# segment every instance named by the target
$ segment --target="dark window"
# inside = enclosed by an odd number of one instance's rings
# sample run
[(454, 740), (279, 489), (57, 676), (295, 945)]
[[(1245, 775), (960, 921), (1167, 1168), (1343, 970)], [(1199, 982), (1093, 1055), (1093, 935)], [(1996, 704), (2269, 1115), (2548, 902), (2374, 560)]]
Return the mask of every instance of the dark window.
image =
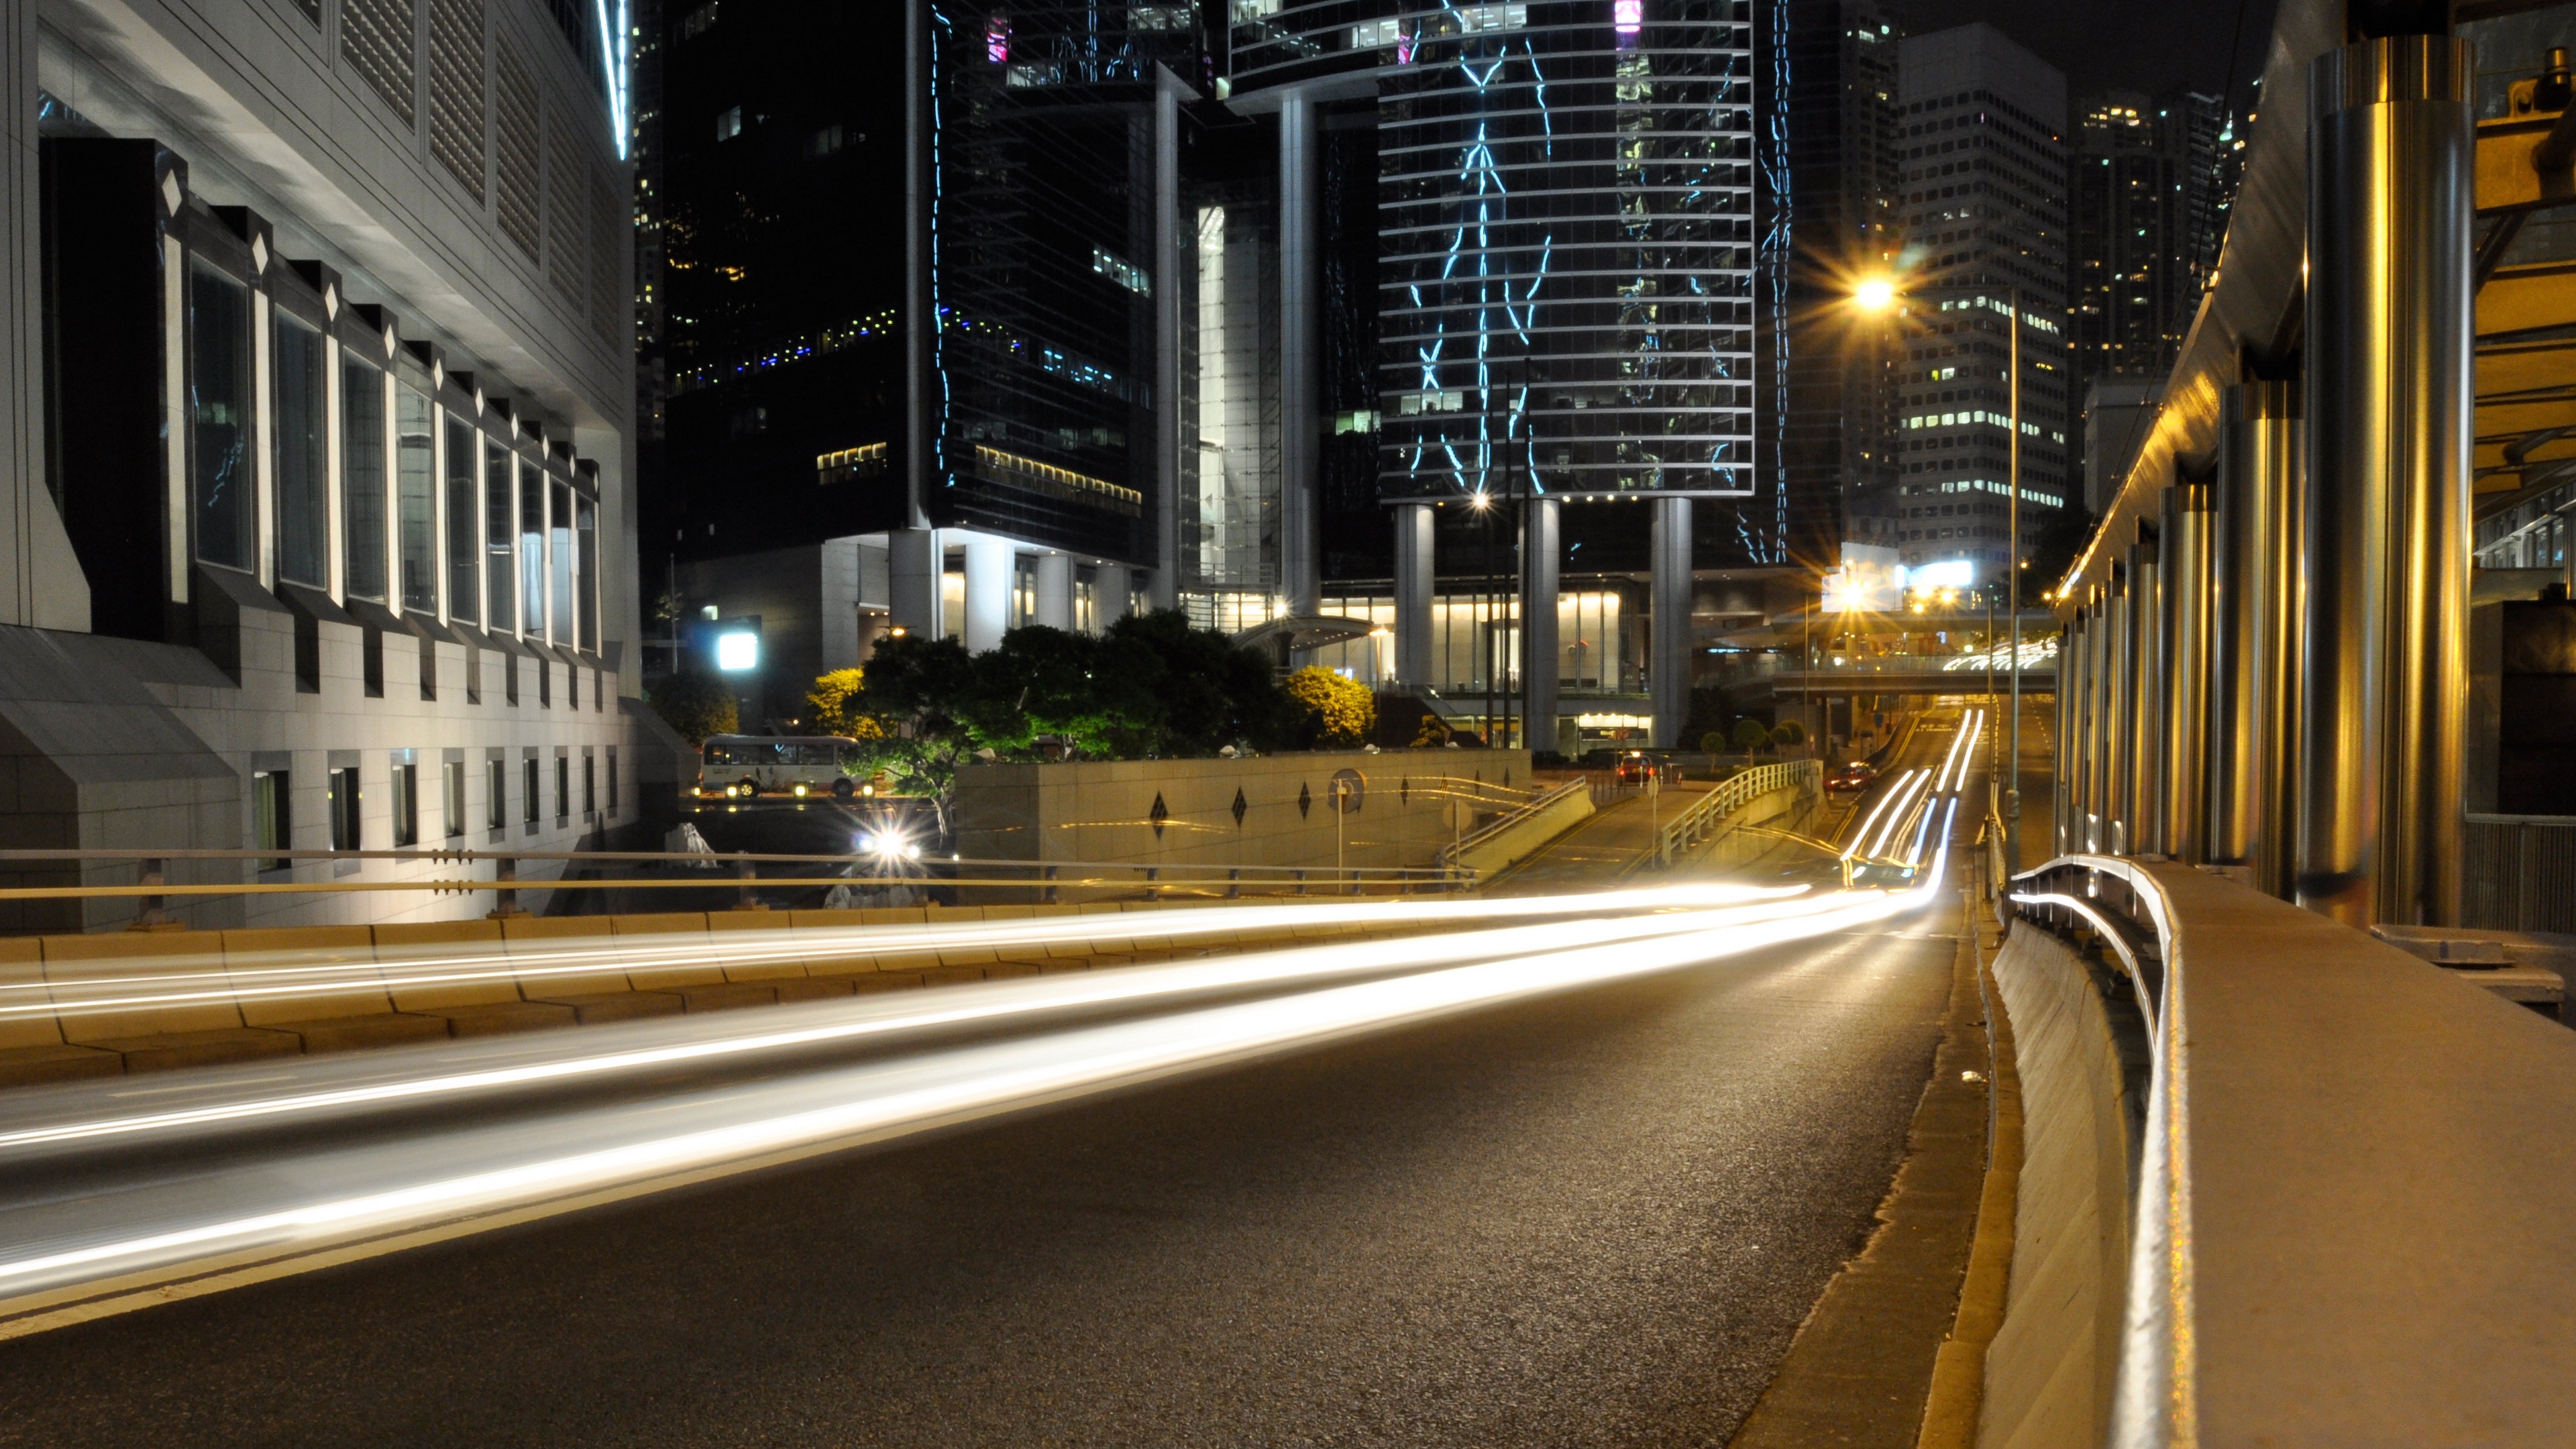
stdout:
[(555, 812), (559, 823), (569, 818), (570, 812), (570, 762), (568, 756), (560, 753), (554, 757)]
[(451, 838), (463, 836), (466, 829), (466, 763), (460, 759), (445, 761), (442, 769), (444, 834)]
[(507, 821), (507, 777), (506, 760), (497, 754), (488, 759), (488, 794), (486, 815), (488, 829), (497, 832), (505, 830)]
[[(275, 771), (255, 771), (253, 777), (254, 849), (265, 850), (292, 849), (291, 793), (289, 771)], [(261, 870), (283, 870), (292, 867), (292, 858), (279, 857), (261, 862)]]
[(615, 814), (619, 808), (619, 786), (618, 755), (615, 746), (610, 746), (606, 756), (606, 797), (608, 813)]
[[(448, 447), (446, 469), (447, 568), (450, 618), (471, 623), (479, 620), (480, 569), (476, 478), (481, 454), (478, 438), (470, 426), (452, 417), (448, 422)], [(474, 651), (469, 651), (469, 680), (476, 672), (471, 668)]]
[(532, 831), (541, 819), (541, 789), (539, 760), (530, 753), (524, 760), (524, 821)]
[(198, 263), (189, 274), (190, 374), (188, 388), (192, 481), (196, 503), (197, 555), (206, 561), (245, 569), (252, 568), (255, 515), (249, 449), (251, 386), (249, 292), (244, 285)]
[(436, 515), (433, 426), (435, 417), (429, 398), (409, 386), (397, 387), (397, 494), (400, 553), (401, 602), (406, 609), (427, 613), (436, 611)]
[[(500, 633), (516, 633), (518, 619), (512, 563), (514, 458), (500, 443), (490, 443), (486, 445), (484, 474), (485, 580), (489, 595), (489, 628)], [(516, 702), (515, 673), (510, 688), (510, 701)]]
[(280, 578), (320, 588), (328, 587), (327, 403), (323, 338), (318, 331), (282, 311), (274, 311), (271, 335), (277, 566)]
[(398, 849), (416, 844), (418, 836), (417, 765), (398, 759), (391, 767), (391, 808), (392, 844)]
[(582, 758), (582, 808), (585, 815), (596, 813), (598, 806), (597, 799), (596, 756), (586, 751)]
[(341, 411), (343, 424), (341, 492), (345, 539), (345, 588), (351, 596), (379, 600), (386, 598), (386, 525), (383, 373), (352, 358), (343, 362)]
[(337, 850), (354, 850), (360, 848), (360, 807), (361, 795), (358, 770), (355, 766), (330, 770), (327, 790), (332, 849)]

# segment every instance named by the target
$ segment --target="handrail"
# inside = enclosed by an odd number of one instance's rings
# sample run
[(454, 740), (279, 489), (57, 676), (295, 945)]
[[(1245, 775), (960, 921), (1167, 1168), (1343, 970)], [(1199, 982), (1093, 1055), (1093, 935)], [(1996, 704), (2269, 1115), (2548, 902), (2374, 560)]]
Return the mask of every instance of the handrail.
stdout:
[[(2145, 1138), (2141, 1151), (2122, 1346), (2109, 1442), (2117, 1449), (2197, 1444), (2198, 1427), (2188, 1056), (2185, 1022), (2186, 942), (2164, 887), (2137, 862), (2109, 856), (2069, 855), (2013, 877), (2012, 903), (2023, 912), (2064, 913), (2081, 919), (2114, 948), (2132, 983), (2148, 1028), (2152, 1060)], [(2130, 931), (2151, 933), (2160, 971), (2151, 991)], [(2106, 901), (2100, 892), (2105, 877), (2125, 887)], [(2115, 915), (2131, 929), (2119, 930)]]
[(1687, 848), (1716, 823), (1759, 796), (1781, 789), (1804, 785), (1813, 789), (1821, 786), (1821, 763), (1811, 759), (1754, 766), (1718, 783), (1685, 810), (1660, 826), (1650, 854), (1659, 868), (1669, 867), (1676, 851)]
[(1533, 796), (1515, 808), (1498, 815), (1496, 819), (1441, 848), (1434, 859), (1439, 867), (1452, 868), (1463, 853), (1523, 823), (1532, 816), (1577, 792), (1588, 792), (1593, 788), (1590, 779), (1577, 778)]

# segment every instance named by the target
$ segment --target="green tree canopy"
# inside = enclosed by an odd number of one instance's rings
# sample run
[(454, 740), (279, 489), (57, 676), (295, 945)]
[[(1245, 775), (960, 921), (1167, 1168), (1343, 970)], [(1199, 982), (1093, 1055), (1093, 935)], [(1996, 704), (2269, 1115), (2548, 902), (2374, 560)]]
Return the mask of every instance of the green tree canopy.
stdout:
[(1770, 732), (1760, 721), (1747, 717), (1738, 720), (1734, 726), (1732, 738), (1736, 748), (1747, 751), (1758, 750), (1770, 742)]
[(1806, 742), (1807, 734), (1801, 722), (1792, 719), (1783, 721), (1772, 731), (1771, 738), (1773, 743), (1784, 748), (1802, 745)]

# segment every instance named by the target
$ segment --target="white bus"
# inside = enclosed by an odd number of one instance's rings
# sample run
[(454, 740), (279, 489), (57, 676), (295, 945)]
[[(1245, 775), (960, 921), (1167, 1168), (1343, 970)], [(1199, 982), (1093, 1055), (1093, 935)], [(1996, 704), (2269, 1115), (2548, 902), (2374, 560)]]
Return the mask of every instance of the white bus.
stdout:
[(846, 737), (809, 737), (714, 735), (703, 741), (699, 794), (745, 798), (767, 793), (799, 796), (827, 794), (846, 799), (863, 791), (862, 783), (844, 772), (844, 762), (852, 758), (858, 742)]

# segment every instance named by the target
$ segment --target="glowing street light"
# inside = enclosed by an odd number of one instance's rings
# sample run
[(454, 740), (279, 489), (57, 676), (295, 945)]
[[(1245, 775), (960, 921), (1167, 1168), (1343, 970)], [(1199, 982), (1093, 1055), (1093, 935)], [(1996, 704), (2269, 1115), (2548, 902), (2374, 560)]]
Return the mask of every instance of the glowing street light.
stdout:
[(1878, 313), (1886, 312), (1893, 307), (1897, 294), (1894, 282), (1884, 276), (1865, 278), (1857, 284), (1852, 297), (1853, 304), (1865, 312)]

